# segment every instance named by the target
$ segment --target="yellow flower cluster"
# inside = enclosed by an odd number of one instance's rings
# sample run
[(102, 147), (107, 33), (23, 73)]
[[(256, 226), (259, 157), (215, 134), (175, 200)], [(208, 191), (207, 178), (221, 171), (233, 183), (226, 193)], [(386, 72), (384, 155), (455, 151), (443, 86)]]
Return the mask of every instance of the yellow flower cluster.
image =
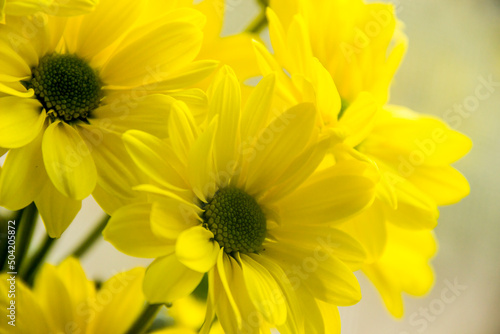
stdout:
[[(222, 37), (224, 0), (102, 0), (40, 1), (0, 0), (0, 156), (6, 155), (0, 171), (0, 205), (10, 210), (22, 210), (34, 202), (50, 238), (59, 238), (81, 209), (81, 201), (91, 195), (111, 218), (103, 231), (104, 238), (126, 255), (154, 259), (145, 272), (141, 268), (114, 276), (97, 291), (73, 257), (56, 267), (47, 264), (35, 275), (33, 291), (29, 275), (18, 282), (18, 316), (15, 331), (2, 321), (0, 331), (11, 333), (79, 332), (84, 333), (141, 333), (148, 329), (160, 305), (168, 305), (173, 322), (153, 323), (156, 333), (321, 333), (340, 333), (340, 318), (337, 307), (356, 304), (362, 297), (355, 271), (363, 272), (378, 289), (390, 313), (399, 318), (403, 315), (402, 295), (422, 296), (432, 287), (434, 276), (429, 262), (438, 248), (432, 230), (437, 225), (438, 206), (456, 203), (469, 193), (468, 181), (450, 165), (470, 151), (471, 141), (438, 119), (388, 103), (390, 84), (406, 50), (406, 40), (391, 4), (366, 4), (360, 0), (283, 0), (259, 1), (264, 13), (250, 31)], [(9, 273), (0, 282), (0, 302), (9, 317)], [(267, 24), (271, 48), (254, 33)], [(105, 298), (110, 299), (96, 309), (95, 302)]]

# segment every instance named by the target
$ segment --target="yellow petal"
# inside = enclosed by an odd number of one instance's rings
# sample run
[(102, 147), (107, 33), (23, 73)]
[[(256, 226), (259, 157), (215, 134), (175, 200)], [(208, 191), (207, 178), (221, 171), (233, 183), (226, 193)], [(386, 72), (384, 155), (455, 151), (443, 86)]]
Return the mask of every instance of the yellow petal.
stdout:
[[(305, 287), (301, 287), (296, 290), (303, 310), (304, 315), (307, 317), (307, 321), (304, 322), (304, 333), (312, 333), (325, 334), (330, 332), (325, 331), (325, 322), (329, 320), (324, 318), (319, 307), (318, 302), (321, 302), (313, 297), (309, 291)], [(332, 314), (330, 314), (325, 318), (331, 318)], [(335, 317), (335, 314), (332, 316)]]
[[(29, 333), (38, 334), (43, 334), (51, 332), (46, 317), (37, 298), (25, 283), (18, 278), (16, 280), (13, 276), (3, 273), (0, 277), (0, 306), (2, 309), (2, 314), (4, 321), (0, 322), (0, 333), (23, 334)], [(15, 299), (8, 298), (11, 285), (15, 280)], [(15, 310), (16, 314), (11, 319), (10, 314), (11, 300), (15, 302)], [(8, 323), (15, 318), (15, 326)]]
[(179, 189), (175, 189), (171, 191), (162, 187), (150, 184), (142, 184), (134, 187), (133, 189), (139, 192), (143, 192), (149, 194), (153, 200), (159, 199), (163, 200), (168, 199), (172, 199), (181, 203), (195, 210), (199, 210), (199, 207), (193, 203), (193, 193), (189, 190)]
[[(23, 98), (25, 99), (30, 98), (34, 96), (34, 90), (32, 89), (26, 90), (26, 88), (19, 83), (17, 82), (13, 82), (15, 83), (7, 83), (9, 84), (0, 83), (0, 92), (9, 95), (15, 96), (19, 98)], [(41, 105), (39, 105), (40, 107), (40, 111), (41, 109)]]
[(218, 66), (220, 62), (213, 60), (201, 60), (192, 62), (186, 66), (181, 68), (177, 71), (169, 74), (161, 81), (145, 86), (143, 89), (157, 91), (169, 91), (189, 87), (201, 81), (210, 75)]
[(214, 139), (218, 126), (218, 117), (215, 117), (206, 130), (201, 134), (193, 145), (189, 153), (188, 171), (189, 179), (193, 191), (200, 200), (207, 203), (207, 198), (211, 198), (216, 190), (216, 183), (218, 176), (215, 172), (217, 171), (213, 155), (213, 147)]
[(97, 181), (101, 188), (107, 192), (112, 196), (117, 196), (121, 198), (133, 199), (137, 197), (138, 193), (132, 190), (132, 187), (142, 183), (144, 178), (141, 171), (134, 164), (126, 150), (120, 135), (106, 131), (94, 126), (82, 125), (78, 127), (81, 137), (85, 139), (90, 150), (95, 164), (98, 176)]
[[(299, 299), (296, 291), (287, 277), (283, 269), (274, 261), (266, 256), (262, 256), (261, 254), (251, 254), (248, 256), (262, 265), (271, 274), (283, 293), (287, 307), (287, 318), (286, 322), (279, 326), (277, 326), (278, 330), (285, 333), (295, 333), (300, 332), (299, 328), (303, 328), (304, 324), (305, 314), (303, 304)], [(310, 321), (309, 317), (307, 321)]]
[(40, 132), (37, 137), (30, 143), (24, 147), (17, 149), (12, 149), (6, 157), (0, 177), (0, 205), (12, 210), (19, 210), (25, 207), (34, 200), (36, 196), (40, 193), (48, 179), (43, 163), (41, 146), (42, 138), (42, 133)]
[[(10, 31), (9, 28), (2, 26), (2, 28), (5, 33), (0, 39), (0, 46), (2, 50), (2, 57), (0, 60), (0, 76), (2, 77), (2, 81), (9, 78), (8, 82), (17, 81), (16, 78), (19, 79), (28, 78), (32, 75), (30, 66), (36, 65), (34, 64), (28, 63), (29, 57), (24, 58), (21, 52), (24, 51), (31, 50), (31, 48), (27, 46), (14, 44), (15, 31)], [(8, 1), (9, 4), (12, 1)], [(0, 2), (0, 7), (2, 6)]]
[(131, 204), (139, 202), (147, 202), (147, 195), (144, 193), (138, 193), (137, 197), (130, 199), (117, 197), (117, 196), (106, 191), (97, 184), (92, 194), (92, 196), (106, 214), (111, 215), (117, 210), (122, 207)]
[(71, 301), (70, 309), (74, 311), (74, 318), (71, 327), (80, 329), (83, 331), (87, 330), (88, 320), (88, 315), (84, 312), (80, 312), (87, 304), (89, 300), (95, 299), (95, 288), (94, 283), (88, 280), (82, 267), (77, 259), (70, 257), (62, 262), (55, 268), (58, 276), (62, 283), (69, 292), (69, 296)]
[(184, 202), (176, 200), (172, 198), (166, 198), (164, 199), (158, 199), (153, 202), (151, 212), (151, 228), (153, 233), (159, 237), (171, 240), (173, 241), (177, 239), (182, 232), (200, 223), (198, 219), (200, 219), (198, 215), (199, 211), (192, 207), (185, 204)]
[(411, 231), (388, 225), (388, 239), (387, 246), (381, 258), (373, 264), (366, 266), (363, 271), (377, 288), (383, 299), (386, 306), (393, 316), (398, 317), (403, 317), (403, 306), (402, 293), (404, 292), (414, 296), (422, 296), (428, 292), (434, 283), (434, 274), (429, 262), (436, 252), (437, 247), (436, 242), (431, 231)]
[(305, 67), (310, 64), (310, 60), (313, 56), (310, 42), (306, 25), (302, 16), (297, 15), (293, 19), (289, 27), (286, 41), (289, 52), (294, 56), (286, 60), (291, 60), (285, 65), (290, 72), (294, 74), (296, 73), (308, 75), (312, 69)]
[(254, 51), (256, 55), (258, 64), (262, 75), (268, 75), (275, 72), (281, 73), (282, 69), (280, 65), (263, 44), (257, 41), (253, 41), (253, 45)]
[[(256, 309), (251, 300), (247, 288), (240, 288), (245, 286), (245, 281), (242, 269), (236, 260), (223, 252), (220, 252), (217, 267), (218, 271), (213, 274), (214, 278), (210, 281), (209, 275), (209, 282), (214, 288), (214, 296), (216, 313), (220, 322), (226, 333), (249, 333), (256, 334), (261, 333), (260, 329), (265, 327), (264, 319), (258, 309)], [(270, 328), (266, 328), (263, 332), (268, 332)]]
[(239, 84), (233, 70), (228, 66), (224, 66), (218, 73), (208, 94), (210, 103), (209, 110), (209, 120), (212, 120), (217, 114), (218, 118), (218, 129), (215, 134), (214, 143), (215, 166), (218, 171), (227, 171), (227, 173), (232, 174), (232, 168), (228, 165), (235, 165), (237, 161), (237, 156), (236, 151), (239, 146), (240, 138), (241, 97), (241, 93)]
[(188, 153), (199, 134), (198, 129), (193, 116), (191, 115), (190, 111), (184, 103), (180, 102), (173, 102), (172, 109), (168, 125), (168, 131), (171, 144), (177, 156), (183, 161), (188, 161)]
[(380, 202), (376, 200), (369, 208), (358, 215), (350, 219), (339, 228), (347, 232), (359, 241), (366, 251), (368, 256), (367, 261), (371, 263), (380, 257), (385, 248), (386, 242), (386, 222), (383, 209)]
[(136, 130), (129, 130), (122, 137), (126, 148), (132, 159), (139, 167), (144, 172), (155, 181), (170, 189), (186, 188), (187, 186), (185, 181), (179, 174), (183, 164), (174, 153), (171, 148), (168, 147), (165, 142), (147, 133)]
[(330, 303), (327, 303), (320, 300), (316, 300), (318, 306), (322, 315), (324, 323), (325, 333), (337, 334), (341, 334), (341, 325), (340, 314), (337, 306)]
[[(217, 264), (217, 276), (219, 279), (220, 288), (219, 290), (223, 300), (227, 301), (228, 306), (228, 310), (232, 311), (231, 319), (223, 319), (230, 322), (232, 328), (235, 324), (238, 329), (242, 324), (242, 315), (233, 292), (232, 286), (235, 284), (234, 277), (241, 268), (237, 261), (231, 256), (227, 255), (224, 251), (220, 251), (218, 255)], [(216, 306), (222, 307), (222, 305), (217, 305), (217, 298), (216, 300)]]
[(51, 4), (52, 0), (48, 0), (34, 1), (26, 0), (28, 1), (6, 1), (5, 7), (5, 11), (7, 15), (20, 16), (24, 16), (31, 15), (43, 10), (43, 9), (48, 8)]
[(416, 169), (414, 173), (408, 179), (434, 200), (438, 206), (453, 204), (459, 201), (465, 197), (470, 193), (470, 187), (466, 178), (459, 172), (451, 166), (446, 166), (442, 167), (423, 167)]
[(78, 200), (83, 199), (89, 195), (95, 187), (97, 178), (96, 168), (90, 152), (85, 142), (78, 132), (71, 126), (63, 122), (54, 122), (46, 130), (43, 138), (42, 145), (43, 156), (45, 167), (50, 178), (57, 190), (66, 196)]
[(212, 326), (213, 321), (215, 317), (215, 302), (216, 285), (215, 281), (216, 277), (215, 277), (217, 273), (216, 270), (212, 270), (207, 273), (208, 281), (208, 288), (206, 304), (205, 320), (202, 327), (198, 330), (199, 334), (208, 334)]
[[(160, 24), (166, 21), (173, 21), (188, 22), (197, 25), (201, 30), (205, 26), (206, 20), (205, 16), (197, 10), (188, 7), (192, 7), (192, 3), (188, 0), (180, 0), (173, 2), (168, 2), (161, 0), (150, 0), (145, 7), (139, 20), (138, 25), (143, 25), (139, 31), (144, 29), (144, 23), (153, 23)], [(131, 35), (135, 35), (133, 32)]]
[(90, 124), (105, 130), (123, 133), (132, 129), (143, 131), (161, 138), (167, 137), (166, 125), (168, 121), (170, 113), (171, 105), (175, 100), (169, 96), (158, 94), (145, 95), (149, 93), (141, 88), (134, 90), (119, 90), (110, 92), (106, 99), (106, 104), (94, 110), (89, 119)]
[[(281, 19), (284, 27), (288, 28), (293, 18), (299, 11), (299, 3), (300, 2), (296, 1), (271, 0), (271, 8), (275, 11), (275, 15)], [(268, 14), (270, 11), (268, 8)]]
[(473, 147), (470, 139), (457, 131), (451, 129), (441, 120), (427, 116), (423, 116), (403, 107), (389, 106), (379, 113), (377, 117), (377, 123), (369, 137), (362, 143), (360, 150), (390, 163), (404, 177), (411, 175), (415, 167), (426, 166), (442, 166), (451, 164), (465, 155)]
[(252, 302), (255, 306), (262, 314), (267, 321), (274, 325), (281, 325), (286, 321), (287, 315), (287, 310), (285, 300), (281, 289), (276, 281), (265, 267), (250, 257), (244, 254), (241, 254), (241, 264), (245, 281), (245, 284)]
[(175, 249), (175, 253), (179, 261), (191, 269), (202, 273), (207, 272), (215, 265), (220, 248), (219, 244), (214, 240), (214, 236), (212, 232), (201, 226), (196, 226), (182, 232), (178, 237)]
[(247, 192), (252, 193), (262, 192), (270, 188), (274, 181), (283, 174), (286, 169), (290, 166), (294, 158), (304, 150), (313, 137), (316, 118), (316, 110), (312, 104), (300, 104), (279, 115), (269, 126), (262, 131), (254, 146), (254, 154), (243, 158), (243, 162), (248, 163), (248, 178), (246, 184), (246, 188)]
[(1, 0), (0, 3), (0, 24), (5, 24), (5, 4), (6, 0)]
[[(256, 37), (252, 34), (242, 33), (230, 36), (219, 37), (216, 39), (208, 41), (206, 37), (206, 31), (204, 31), (205, 35), (205, 41), (207, 41), (198, 56), (198, 59), (217, 59), (223, 64), (229, 65), (235, 72), (240, 82), (248, 78), (254, 77), (260, 74), (257, 60), (254, 54), (252, 40)], [(206, 3), (210, 1), (206, 0), (201, 3)], [(221, 0), (213, 0), (217, 2)]]
[(149, 258), (153, 258), (172, 253), (174, 250), (174, 244), (159, 238), (151, 232), (150, 222), (151, 204), (147, 203), (137, 203), (122, 208), (116, 211), (109, 221), (103, 233), (104, 238), (111, 243), (120, 251), (132, 256)]
[[(214, 289), (215, 291), (215, 300), (214, 306), (218, 321), (219, 321), (225, 333), (239, 333), (241, 326), (241, 316), (238, 309), (230, 303), (228, 297), (225, 293), (224, 289), (221, 286), (221, 282), (215, 281), (217, 285)], [(205, 325), (200, 333), (204, 334), (211, 333), (209, 325)], [(256, 330), (249, 332), (253, 334), (257, 331)]]
[(317, 107), (321, 114), (323, 119), (323, 124), (332, 126), (337, 123), (338, 115), (341, 109), (341, 99), (334, 82), (329, 72), (322, 65), (316, 57), (309, 61), (311, 62), (311, 81), (315, 90), (315, 100)]
[(267, 124), (270, 114), (276, 80), (275, 75), (271, 74), (264, 77), (252, 91), (251, 95), (250, 95), (242, 112), (241, 119), (241, 139), (244, 144), (253, 144), (255, 135)]
[(57, 190), (51, 182), (46, 182), (44, 188), (40, 191), (38, 195), (34, 200), (46, 229), (49, 236), (53, 238), (59, 238), (69, 225), (71, 224), (81, 208), (81, 200), (77, 200), (66, 197)]
[(274, 202), (288, 195), (300, 186), (313, 172), (320, 164), (323, 160), (327, 152), (331, 147), (332, 142), (329, 138), (319, 142), (317, 145), (312, 145), (308, 148), (291, 163), (289, 168), (286, 169), (278, 178), (274, 183), (275, 183), (274, 187), (267, 192), (264, 196), (266, 202)]
[[(60, 278), (56, 269), (53, 265), (45, 264), (41, 269), (36, 278), (33, 290), (39, 304), (45, 312), (46, 319), (52, 329), (57, 332), (64, 332), (68, 323), (72, 323), (74, 320), (74, 314), (75, 310), (73, 308), (70, 293), (64, 284), (63, 280)], [(57, 313), (53, 311), (57, 309)]]
[[(269, 21), (269, 31), (270, 37), (275, 55), (277, 60), (286, 67), (290, 64), (290, 60), (289, 56), (291, 52), (289, 52), (288, 47), (286, 40), (287, 35), (283, 26), (280, 20), (276, 14), (274, 5), (273, 3), (272, 10), (270, 6), (266, 10), (266, 14)], [(290, 22), (287, 22), (287, 29)]]
[(385, 214), (388, 221), (403, 228), (414, 229), (432, 229), (436, 226), (439, 213), (436, 203), (430, 197), (423, 193), (411, 183), (408, 181), (393, 175), (394, 179), (397, 182), (394, 184), (398, 201), (397, 209), (395, 209), (384, 207)]
[(373, 96), (367, 93), (360, 93), (357, 97), (346, 109), (341, 118), (339, 124), (347, 133), (347, 137), (345, 141), (346, 144), (352, 147), (356, 146), (366, 138), (371, 132), (374, 126), (376, 113), (379, 109)]
[(278, 246), (273, 244), (266, 245), (265, 255), (277, 262), (285, 266), (288, 277), (292, 284), (296, 289), (302, 286), (306, 287), (313, 296), (321, 300), (341, 306), (348, 306), (357, 303), (361, 298), (361, 294), (359, 284), (351, 269), (344, 263), (335, 257), (309, 249), (302, 248), (298, 242), (291, 244), (286, 244), (282, 243)]
[(143, 288), (145, 296), (149, 303), (153, 304), (158, 303), (168, 303), (189, 295), (198, 285), (204, 274), (190, 269), (185, 266), (178, 261), (175, 254), (157, 259), (148, 267), (145, 275)]
[(172, 91), (168, 92), (169, 95), (177, 100), (184, 102), (188, 107), (196, 121), (197, 124), (200, 124), (205, 121), (207, 113), (208, 107), (208, 100), (206, 95), (204, 91), (197, 88), (187, 89)]
[(75, 16), (84, 14), (92, 12), (100, 1), (96, 0), (69, 0), (71, 1), (63, 0), (54, 0), (53, 7), (57, 8), (57, 10), (49, 11), (48, 14), (60, 16)]
[[(313, 249), (318, 252), (318, 255), (325, 256), (333, 256), (338, 258), (348, 264), (357, 264), (364, 263), (366, 259), (366, 254), (362, 244), (350, 235), (338, 229), (329, 227), (316, 226), (312, 229), (308, 226), (285, 225), (279, 229), (274, 230), (270, 232), (277, 240), (290, 244), (294, 244), (300, 242), (301, 246), (305, 248)], [(340, 227), (345, 227), (345, 225), (352, 224), (350, 220)]]
[[(109, 85), (133, 87), (159, 82), (167, 78), (169, 73), (175, 72), (189, 64), (196, 56), (201, 46), (202, 34), (200, 30), (195, 26), (191, 24), (182, 22), (166, 22), (165, 24), (139, 38), (118, 51), (102, 69), (100, 74), (104, 82)], [(126, 71), (122, 70), (127, 67)]]
[(45, 121), (46, 115), (38, 101), (34, 99), (29, 99), (9, 96), (0, 98), (0, 146), (7, 148), (16, 148), (24, 146), (34, 140), (42, 129)]
[(79, 15), (91, 12), (94, 8), (97, 2), (93, 0), (39, 0), (34, 1), (30, 0), (26, 0), (24, 1), (7, 1), (5, 10), (8, 15), (17, 16), (27, 16), (42, 12), (43, 12), (49, 15), (62, 16), (72, 16)]
[(68, 52), (72, 53), (76, 53), (80, 56), (87, 59), (96, 55), (117, 40), (136, 20), (142, 9), (143, 1), (125, 0), (118, 3), (111, 0), (100, 0), (98, 4), (93, 12), (83, 16), (81, 20), (73, 20), (66, 31), (65, 37), (71, 41)]
[[(223, 23), (221, 19), (224, 14), (224, 0), (206, 0), (196, 4), (195, 8), (203, 14), (207, 18), (207, 22), (206, 27), (204, 31), (205, 38), (209, 41), (218, 38), (222, 30)], [(189, 0), (188, 3), (192, 3)]]
[(320, 174), (307, 184), (299, 188), (289, 196), (277, 203), (282, 209), (282, 217), (283, 221), (297, 222), (306, 221), (311, 224), (332, 223), (337, 223), (348, 217), (357, 213), (369, 205), (372, 201), (374, 197), (374, 184), (372, 180), (364, 176), (350, 175), (335, 175), (335, 166)]
[(144, 268), (135, 268), (115, 275), (106, 281), (97, 293), (96, 300), (106, 300), (105, 304), (97, 310), (95, 318), (91, 323), (90, 333), (95, 333), (99, 332), (106, 333), (125, 333), (142, 312), (145, 302), (145, 298), (142, 291), (142, 286), (144, 275)]

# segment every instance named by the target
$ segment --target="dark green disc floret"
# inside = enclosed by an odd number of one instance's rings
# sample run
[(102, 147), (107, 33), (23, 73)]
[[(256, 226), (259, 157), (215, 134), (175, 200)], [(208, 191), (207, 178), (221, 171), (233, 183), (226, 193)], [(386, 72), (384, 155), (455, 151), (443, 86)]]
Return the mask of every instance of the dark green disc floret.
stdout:
[(228, 254), (237, 252), (246, 253), (255, 253), (261, 250), (266, 234), (266, 218), (260, 206), (254, 198), (242, 190), (234, 187), (226, 187), (217, 191), (211, 200), (201, 206), (204, 211), (202, 215), (203, 221), (203, 226), (208, 229), (214, 234), (214, 238), (224, 250)]

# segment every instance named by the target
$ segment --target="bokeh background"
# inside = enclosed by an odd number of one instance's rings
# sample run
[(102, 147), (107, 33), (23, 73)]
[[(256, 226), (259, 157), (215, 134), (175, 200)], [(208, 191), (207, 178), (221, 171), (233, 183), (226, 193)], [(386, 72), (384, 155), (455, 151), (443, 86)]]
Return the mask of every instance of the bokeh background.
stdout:
[[(380, 298), (369, 282), (360, 275), (363, 295), (363, 300), (353, 307), (341, 309), (343, 334), (412, 334), (416, 333), (439, 334), (500, 334), (500, 328), (500, 176), (500, 0), (393, 0), (399, 18), (403, 21), (410, 43), (406, 57), (393, 83), (390, 102), (410, 107), (414, 110), (431, 114), (448, 119), (456, 129), (471, 137), (475, 145), (470, 153), (455, 165), (469, 180), (472, 194), (458, 204), (442, 208), (439, 224), (435, 231), (439, 240), (440, 250), (434, 261), (436, 281), (434, 289), (424, 298), (406, 298), (406, 316), (398, 321), (391, 317), (383, 306)], [(118, 252), (109, 244), (102, 240), (82, 259), (89, 278), (104, 279), (117, 272), (138, 265), (146, 265), (150, 261), (130, 258)], [(56, 262), (66, 255), (103, 214), (98, 206), (91, 199), (84, 201), (84, 208), (50, 254), (49, 261)], [(224, 30), (226, 34), (244, 29), (259, 12), (258, 6), (250, 0), (228, 0), (228, 17)], [(496, 82), (489, 97), (468, 108), (475, 110), (462, 116), (453, 108), (475, 100), (477, 87), (483, 80)], [(441, 295), (449, 283), (461, 285), (452, 303)], [(36, 237), (41, 237), (45, 231), (39, 226)], [(266, 31), (261, 34), (265, 40)]]

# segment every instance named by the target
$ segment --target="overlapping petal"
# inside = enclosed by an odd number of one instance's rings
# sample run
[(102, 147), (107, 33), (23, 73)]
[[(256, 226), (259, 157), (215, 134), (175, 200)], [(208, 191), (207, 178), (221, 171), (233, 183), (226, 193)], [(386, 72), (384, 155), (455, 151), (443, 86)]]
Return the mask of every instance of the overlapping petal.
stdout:
[(87, 145), (75, 128), (63, 122), (58, 121), (51, 124), (45, 131), (42, 143), (42, 149), (45, 168), (50, 179), (58, 191), (68, 197), (78, 200), (84, 199), (94, 190), (97, 179), (97, 173), (94, 161)]
[(42, 135), (40, 132), (37, 137), (30, 143), (22, 148), (10, 150), (5, 160), (0, 178), (0, 205), (12, 210), (19, 210), (29, 205), (42, 190), (46, 182), (46, 176), (41, 149)]
[(175, 251), (175, 253), (179, 261), (191, 269), (204, 273), (209, 271), (216, 263), (220, 247), (218, 243), (214, 240), (214, 236), (212, 232), (201, 226), (196, 226), (184, 231), (178, 236)]
[(150, 220), (151, 204), (147, 203), (138, 203), (121, 208), (116, 211), (108, 223), (103, 233), (104, 238), (110, 242), (121, 251), (127, 254), (140, 257), (152, 258), (172, 253), (174, 250), (174, 243), (170, 243), (166, 240), (158, 237), (152, 232)]
[(12, 96), (0, 97), (0, 147), (15, 148), (21, 147), (29, 143), (36, 138), (43, 127), (46, 117), (46, 113), (42, 109), (40, 103), (34, 99), (24, 99)]
[(59, 238), (61, 235), (73, 221), (82, 206), (81, 200), (76, 200), (65, 196), (60, 193), (50, 181), (46, 181), (44, 186), (37, 195), (34, 200), (46, 229), (48, 235), (53, 238)]
[(144, 280), (144, 293), (147, 299), (151, 303), (167, 303), (188, 295), (195, 289), (203, 277), (203, 273), (198, 272), (188, 268), (178, 261), (174, 253), (172, 255), (156, 259), (147, 269)]

